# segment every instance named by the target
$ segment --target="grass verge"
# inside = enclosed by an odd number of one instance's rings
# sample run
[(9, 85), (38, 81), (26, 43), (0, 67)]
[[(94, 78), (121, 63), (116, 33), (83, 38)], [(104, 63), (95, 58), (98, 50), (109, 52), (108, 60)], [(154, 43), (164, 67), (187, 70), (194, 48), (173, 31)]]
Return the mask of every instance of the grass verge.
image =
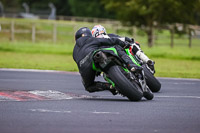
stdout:
[(8, 52), (4, 52), (0, 51), (0, 67), (3, 68), (17, 68), (30, 69), (53, 70), (73, 71), (78, 71), (77, 67), (71, 55), (63, 55), (49, 54), (31, 53), (33, 54), (27, 53), (22, 53)]
[[(0, 67), (3, 68), (16, 68), (31, 69), (52, 70), (73, 71), (78, 71), (77, 65), (76, 64), (73, 60), (72, 55), (67, 55), (51, 54), (31, 53), (26, 53), (6, 52), (0, 51)], [(199, 78), (200, 80), (200, 70), (199, 72), (200, 66), (200, 61), (197, 60), (193, 61), (192, 60), (176, 59), (154, 58), (156, 57), (152, 58), (156, 63), (155, 68), (156, 66), (156, 76), (161, 77), (167, 77), (188, 78)]]
[[(28, 41), (13, 41), (15, 42), (2, 41), (0, 44), (0, 68), (11, 68), (34, 69), (51, 70), (74, 71), (78, 71), (77, 64), (73, 61), (72, 54), (74, 44), (72, 43), (63, 44), (43, 43), (39, 43), (35, 44)], [(156, 76), (163, 77), (191, 78), (200, 78), (200, 46), (196, 46), (191, 48), (184, 46), (175, 46), (173, 49), (168, 46), (154, 46), (153, 48), (149, 48), (142, 44), (141, 46), (143, 50), (151, 59), (155, 60), (156, 64)]]
[(156, 62), (155, 66), (156, 68), (156, 76), (161, 77), (168, 77), (185, 78), (196, 78), (200, 79), (200, 73), (199, 68), (200, 70), (200, 61), (194, 60), (196, 61), (191, 60), (175, 59), (171, 59), (157, 58), (153, 58)]

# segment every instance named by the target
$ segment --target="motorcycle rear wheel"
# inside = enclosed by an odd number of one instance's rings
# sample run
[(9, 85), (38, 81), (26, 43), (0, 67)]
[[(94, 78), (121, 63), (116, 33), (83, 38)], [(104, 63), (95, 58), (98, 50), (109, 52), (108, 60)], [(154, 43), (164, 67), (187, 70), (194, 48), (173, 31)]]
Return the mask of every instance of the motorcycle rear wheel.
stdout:
[(127, 97), (131, 101), (140, 101), (142, 99), (143, 95), (143, 94), (140, 90), (140, 89), (137, 84), (132, 82), (121, 72), (120, 67), (121, 66), (113, 65), (115, 66), (111, 66), (107, 72), (106, 72), (111, 80), (115, 83), (116, 86), (119, 90), (121, 94)]

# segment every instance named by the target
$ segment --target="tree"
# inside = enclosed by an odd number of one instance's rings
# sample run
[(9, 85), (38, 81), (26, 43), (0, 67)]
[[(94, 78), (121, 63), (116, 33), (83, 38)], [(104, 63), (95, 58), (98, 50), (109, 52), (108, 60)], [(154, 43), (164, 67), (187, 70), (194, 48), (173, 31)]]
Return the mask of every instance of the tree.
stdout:
[(71, 11), (74, 17), (75, 16), (90, 17), (107, 18), (113, 18), (113, 13), (105, 10), (103, 4), (100, 3), (99, 0), (91, 0), (93, 1), (89, 0), (69, 0), (70, 8), (71, 6)]
[(113, 11), (117, 14), (118, 18), (119, 19), (125, 24), (129, 25), (144, 26), (146, 27), (145, 30), (148, 36), (148, 46), (151, 47), (153, 46), (153, 29), (155, 22), (158, 25), (175, 23), (176, 22), (187, 24), (195, 23), (195, 13), (197, 10), (196, 5), (199, 5), (199, 0), (189, 0), (191, 1), (185, 0), (122, 0), (102, 0), (102, 2), (107, 10)]

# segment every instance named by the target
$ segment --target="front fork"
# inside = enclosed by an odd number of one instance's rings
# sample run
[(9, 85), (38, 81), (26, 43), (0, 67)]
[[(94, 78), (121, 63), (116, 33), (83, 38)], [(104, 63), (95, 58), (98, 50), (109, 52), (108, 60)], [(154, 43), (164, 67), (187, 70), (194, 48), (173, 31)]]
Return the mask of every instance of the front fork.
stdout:
[(141, 88), (144, 94), (144, 92), (149, 92), (150, 90), (146, 83), (146, 81), (144, 75), (144, 70), (142, 70), (140, 74), (138, 76), (138, 80), (140, 84)]
[(147, 65), (149, 64), (145, 64), (146, 68), (154, 75), (155, 74), (155, 70), (153, 70)]

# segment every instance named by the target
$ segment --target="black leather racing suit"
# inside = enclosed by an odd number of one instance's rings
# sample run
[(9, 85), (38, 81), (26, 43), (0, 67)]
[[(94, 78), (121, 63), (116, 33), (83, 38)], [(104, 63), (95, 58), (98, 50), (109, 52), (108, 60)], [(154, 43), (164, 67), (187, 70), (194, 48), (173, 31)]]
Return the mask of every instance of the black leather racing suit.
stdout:
[[(119, 56), (123, 56), (128, 57), (121, 47), (125, 47), (125, 43), (117, 38), (108, 38), (110, 39), (104, 38), (97, 38), (85, 36), (86, 37), (82, 37), (77, 40), (75, 46), (73, 50), (73, 58), (77, 64), (79, 71), (79, 72), (81, 75), (83, 84), (86, 90), (90, 92), (100, 91), (108, 89), (110, 85), (100, 82), (95, 82), (95, 76), (96, 72), (92, 69), (92, 58), (91, 53), (92, 55), (93, 51), (103, 47), (113, 46), (117, 49), (118, 53)], [(117, 44), (119, 45), (116, 45)]]

